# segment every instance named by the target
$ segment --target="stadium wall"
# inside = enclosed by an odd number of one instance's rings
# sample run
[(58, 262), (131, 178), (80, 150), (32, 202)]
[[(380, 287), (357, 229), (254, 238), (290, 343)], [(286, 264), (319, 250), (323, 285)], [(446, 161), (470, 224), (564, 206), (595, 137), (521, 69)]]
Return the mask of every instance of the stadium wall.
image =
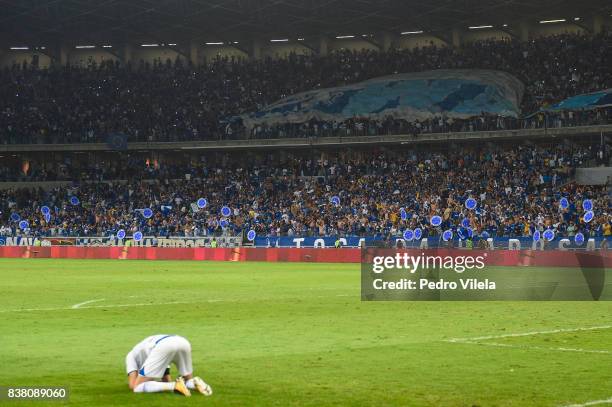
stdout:
[(431, 35), (423, 34), (414, 34), (412, 35), (403, 35), (398, 38), (395, 43), (396, 47), (401, 50), (407, 49), (411, 50), (412, 49), (426, 47), (433, 45), (437, 47), (445, 47), (449, 45), (443, 40), (437, 37)]
[(116, 61), (120, 58), (102, 49), (75, 49), (69, 53), (68, 58), (69, 64), (73, 66), (78, 66), (85, 67), (89, 66), (93, 61), (98, 65), (104, 62), (112, 60), (112, 61)]
[(138, 65), (141, 61), (152, 64), (156, 60), (164, 64), (169, 59), (173, 64), (177, 58), (182, 58), (184, 63), (186, 61), (185, 57), (180, 54), (175, 50), (171, 48), (157, 47), (134, 47), (132, 57), (132, 65)]
[[(28, 246), (0, 246), (0, 258), (17, 258), (108, 259), (139, 260), (190, 260), (233, 261), (299, 262), (334, 263), (361, 263), (361, 249), (351, 248), (336, 249), (290, 248), (162, 248), (140, 247), (85, 247), (63, 246), (40, 247)], [(427, 250), (404, 250), (408, 255), (417, 257), (423, 255), (428, 256), (455, 257), (462, 256), (483, 257), (485, 266), (523, 266), (546, 267), (612, 267), (612, 253), (606, 250), (598, 251), (546, 251), (518, 250), (499, 250), (495, 251), (448, 249), (429, 249)]]
[(612, 178), (612, 167), (595, 167), (593, 168), (578, 168), (576, 171), (576, 183), (583, 185), (605, 185), (609, 183)]
[(582, 27), (578, 25), (568, 22), (564, 23), (538, 24), (530, 28), (530, 35), (532, 38), (553, 36), (558, 35), (571, 33), (572, 34), (585, 34), (586, 30)]
[(262, 56), (271, 58), (276, 59), (283, 59), (288, 57), (292, 53), (299, 55), (309, 55), (313, 54), (313, 50), (299, 43), (289, 43), (285, 45), (269, 45), (261, 48)]
[(355, 51), (368, 50), (379, 51), (379, 47), (372, 42), (358, 38), (352, 39), (336, 39), (330, 40), (329, 45), (329, 50), (340, 50), (345, 49)]
[(14, 65), (22, 65), (24, 62), (28, 65), (32, 65), (34, 60), (38, 59), (38, 68), (48, 68), (51, 64), (51, 58), (46, 54), (40, 51), (16, 50), (9, 50), (4, 54), (0, 52), (0, 67), (10, 67)]
[(231, 58), (233, 57), (237, 59), (246, 59), (250, 56), (246, 52), (233, 46), (225, 45), (205, 45), (198, 51), (201, 57), (208, 62), (212, 61), (219, 57), (225, 58), (223, 57)]
[(484, 29), (482, 30), (470, 30), (464, 33), (462, 38), (462, 42), (468, 43), (472, 42), (488, 40), (508, 40), (513, 37), (507, 32), (499, 30), (489, 29)]

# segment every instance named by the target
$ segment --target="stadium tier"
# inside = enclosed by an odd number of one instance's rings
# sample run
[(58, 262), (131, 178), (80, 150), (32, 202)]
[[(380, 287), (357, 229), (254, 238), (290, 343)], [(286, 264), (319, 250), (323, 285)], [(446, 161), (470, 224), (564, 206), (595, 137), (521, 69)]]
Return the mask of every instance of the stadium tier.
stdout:
[[(0, 191), (1, 236), (113, 236), (120, 230), (139, 231), (148, 236), (236, 236), (253, 229), (260, 236), (375, 236), (378, 241), (402, 236), (406, 229), (422, 228), (424, 237), (440, 235), (444, 230), (452, 230), (456, 236), (467, 233), (468, 225), (476, 238), (531, 236), (537, 230), (552, 229), (558, 237), (572, 237), (580, 232), (593, 237), (611, 236), (612, 213), (605, 180), (599, 185), (578, 185), (574, 174), (577, 168), (609, 162), (610, 150), (598, 143), (583, 145), (567, 141), (558, 145), (525, 143), (517, 146), (513, 143), (480, 146), (469, 142), (443, 151), (435, 147), (355, 150), (351, 152), (332, 150), (315, 154), (307, 152), (250, 155), (246, 161), (244, 154), (182, 156), (169, 163), (171, 154), (153, 161), (133, 158), (95, 163), (61, 161), (31, 164), (29, 180), (67, 180), (54, 187), (28, 189), (25, 182)], [(586, 200), (592, 200), (595, 219), (584, 221), (582, 203)], [(470, 196), (478, 201), (478, 210), (471, 210), (463, 205)], [(442, 225), (431, 226), (430, 219), (434, 214), (442, 217)], [(15, 173), (6, 173), (6, 179), (26, 180)], [(208, 200), (205, 209), (195, 205), (200, 197)], [(152, 218), (142, 216), (145, 208), (152, 208)], [(570, 203), (566, 208), (559, 205), (563, 197)], [(224, 205), (231, 209), (230, 214), (221, 214)], [(47, 220), (43, 206), (49, 207), (50, 215)], [(70, 202), (73, 197), (78, 197), (78, 204)]]
[[(468, 43), (457, 49), (432, 45), (403, 50), (374, 51), (338, 50), (324, 56), (290, 54), (288, 58), (255, 60), (221, 57), (210, 60), (197, 67), (178, 59), (148, 63), (141, 61), (125, 65), (112, 61), (81, 67), (55, 67), (42, 70), (31, 64), (15, 65), (1, 72), (0, 144), (44, 143), (80, 143), (107, 142), (112, 134), (125, 134), (128, 141), (170, 141), (363, 135), (408, 134), (573, 126), (611, 123), (612, 113), (608, 102), (599, 107), (575, 105), (568, 109), (547, 112), (545, 107), (573, 96), (612, 88), (610, 33), (605, 31), (598, 35), (562, 34), (538, 38), (525, 42), (517, 40), (484, 40)], [(522, 85), (519, 111), (514, 115), (489, 113), (485, 102), (481, 110), (455, 117), (448, 103), (437, 103), (437, 112), (418, 118), (402, 117), (394, 112), (374, 118), (357, 109), (352, 117), (332, 118), (311, 117), (303, 121), (243, 124), (243, 115), (257, 112), (267, 105), (300, 92), (358, 83), (362, 81), (387, 75), (440, 70), (485, 69), (501, 71), (514, 75)], [(460, 97), (474, 98), (472, 83)]]

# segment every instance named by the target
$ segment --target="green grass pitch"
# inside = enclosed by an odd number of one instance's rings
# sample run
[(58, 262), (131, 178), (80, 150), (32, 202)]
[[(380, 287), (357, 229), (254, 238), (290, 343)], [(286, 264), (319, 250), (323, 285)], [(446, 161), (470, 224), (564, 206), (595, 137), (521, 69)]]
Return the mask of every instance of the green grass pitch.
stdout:
[[(137, 261), (21, 260), (1, 259), (0, 264), (1, 291), (0, 300), (0, 386), (69, 385), (71, 406), (347, 406), (557, 406), (612, 398), (612, 328), (517, 336), (507, 334), (612, 325), (612, 302), (361, 302), (359, 264), (321, 264)], [(187, 337), (192, 342), (195, 372), (212, 385), (215, 394), (209, 398), (196, 394), (188, 399), (176, 394), (133, 394), (127, 388), (123, 357), (142, 338), (156, 333), (175, 333)], [(502, 336), (476, 343), (448, 342), (452, 338), (469, 338), (482, 336)], [(57, 402), (0, 402), (7, 405), (62, 405)], [(85, 302), (79, 310), (70, 307)]]

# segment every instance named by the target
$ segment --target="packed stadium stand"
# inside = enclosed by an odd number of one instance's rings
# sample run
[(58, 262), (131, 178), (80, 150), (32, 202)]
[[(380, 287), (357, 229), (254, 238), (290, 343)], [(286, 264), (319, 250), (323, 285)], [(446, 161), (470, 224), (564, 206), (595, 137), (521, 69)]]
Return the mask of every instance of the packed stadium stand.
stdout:
[[(477, 236), (529, 236), (536, 230), (552, 227), (561, 236), (572, 236), (579, 232), (601, 236), (610, 236), (609, 197), (605, 186), (576, 185), (573, 181), (575, 167), (609, 158), (609, 151), (569, 144), (559, 146), (526, 144), (519, 146), (506, 144), (501, 146), (464, 146), (442, 153), (429, 148), (374, 151), (328, 152), (318, 157), (304, 153), (282, 157), (273, 154), (246, 160), (242, 154), (209, 158), (213, 162), (161, 164), (157, 162), (130, 162), (124, 167), (120, 163), (74, 169), (64, 163), (55, 168), (32, 170), (35, 179), (73, 180), (49, 189), (8, 189), (0, 192), (0, 209), (8, 222), (0, 228), (0, 235), (28, 234), (48, 236), (111, 236), (121, 229), (139, 231), (152, 236), (192, 236), (237, 235), (251, 229), (264, 236), (323, 236), (344, 235), (389, 237), (400, 235), (404, 229), (421, 227), (427, 237), (448, 229), (459, 230), (465, 217)], [(591, 198), (595, 207), (596, 219), (588, 224), (582, 221), (581, 202)], [(478, 212), (467, 211), (463, 202), (470, 196), (481, 202)], [(19, 222), (9, 220), (13, 213), (30, 222), (25, 230), (19, 230)], [(199, 197), (207, 197), (209, 204), (204, 210), (192, 207)], [(429, 225), (429, 218), (436, 214), (443, 216), (443, 224), (438, 227)], [(142, 214), (142, 208), (156, 208), (154, 216), (148, 220)], [(51, 219), (47, 222), (40, 209), (44, 204), (51, 209)], [(559, 207), (561, 197), (567, 197), (571, 204), (566, 210)], [(220, 215), (220, 209), (226, 205), (233, 209), (231, 216)], [(77, 196), (81, 202), (77, 206), (70, 203), (71, 196)], [(340, 197), (340, 205), (332, 203), (332, 196)], [(402, 207), (408, 215), (405, 220), (400, 217)], [(227, 226), (221, 227), (223, 218), (228, 220)]]
[[(29, 65), (15, 65), (5, 68), (0, 75), (3, 85), (0, 94), (4, 104), (0, 116), (1, 143), (72, 143), (105, 142), (110, 133), (125, 133), (130, 141), (148, 141), (152, 142), (244, 138), (263, 138), (356, 135), (407, 134), (556, 127), (612, 123), (611, 107), (585, 110), (579, 109), (543, 114), (538, 112), (541, 107), (575, 95), (612, 88), (612, 36), (607, 32), (598, 35), (564, 34), (523, 42), (516, 40), (484, 40), (467, 44), (460, 48), (429, 46), (399, 51), (339, 50), (325, 57), (290, 54), (288, 58), (255, 60), (228, 58), (217, 58), (199, 66), (193, 66), (179, 59), (147, 63), (143, 61), (127, 65), (112, 61), (83, 67), (63, 67), (42, 69)], [(445, 69), (468, 69), (499, 69), (513, 74), (525, 84), (525, 93), (521, 105), (521, 118), (484, 114), (476, 117), (454, 120), (445, 116), (413, 121), (389, 117), (384, 120), (372, 120), (367, 117), (354, 117), (347, 120), (311, 120), (301, 123), (256, 126), (247, 130), (235, 116), (257, 110), (284, 97), (303, 91), (349, 84), (389, 74)]]

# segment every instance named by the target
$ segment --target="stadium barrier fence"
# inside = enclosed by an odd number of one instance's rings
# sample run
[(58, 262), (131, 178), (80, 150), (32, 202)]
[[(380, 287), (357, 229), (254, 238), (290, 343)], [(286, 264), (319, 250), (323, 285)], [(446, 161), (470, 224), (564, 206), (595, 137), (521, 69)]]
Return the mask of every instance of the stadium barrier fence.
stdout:
[[(318, 248), (249, 248), (245, 247), (227, 248), (172, 248), (115, 246), (111, 247), (54, 246), (0, 246), (0, 258), (105, 259), (150, 260), (199, 260), (222, 261), (303, 262), (332, 263), (361, 263), (361, 249), (355, 248), (324, 249)], [(407, 254), (415, 257), (420, 255), (449, 257), (466, 256), (484, 256), (486, 266), (531, 266), (554, 267), (584, 267), (585, 265), (578, 254), (583, 253), (600, 261), (595, 267), (612, 267), (612, 252), (608, 250), (585, 251), (563, 250), (538, 251), (528, 250), (478, 250), (456, 249), (403, 249)]]
[[(463, 248), (467, 247), (467, 241), (460, 238), (449, 242), (443, 241), (440, 236), (428, 237), (416, 240), (407, 241), (400, 237), (393, 237), (387, 243), (374, 236), (350, 236), (337, 238), (332, 236), (318, 237), (309, 236), (275, 237), (256, 236), (252, 242), (242, 236), (223, 235), (225, 236), (198, 236), (194, 237), (178, 236), (163, 237), (143, 236), (142, 241), (136, 242), (129, 235), (125, 240), (107, 236), (97, 237), (90, 236), (72, 237), (57, 236), (49, 237), (11, 236), (0, 236), (0, 246), (73, 246), (104, 247), (119, 246), (177, 248), (211, 248), (215, 239), (218, 248), (233, 248), (242, 246), (264, 248), (334, 248), (337, 240), (343, 248), (360, 248), (366, 246), (389, 246), (413, 249), (449, 248), (449, 244), (455, 248)], [(527, 249), (536, 250), (567, 250), (582, 249), (593, 250), (600, 248), (612, 247), (612, 237), (590, 237), (581, 243), (576, 243), (574, 238), (556, 237), (551, 241), (540, 240), (536, 242), (530, 235), (525, 237), (513, 237), (477, 238), (474, 242), (473, 247), (513, 250)], [(486, 245), (480, 247), (481, 242)]]

